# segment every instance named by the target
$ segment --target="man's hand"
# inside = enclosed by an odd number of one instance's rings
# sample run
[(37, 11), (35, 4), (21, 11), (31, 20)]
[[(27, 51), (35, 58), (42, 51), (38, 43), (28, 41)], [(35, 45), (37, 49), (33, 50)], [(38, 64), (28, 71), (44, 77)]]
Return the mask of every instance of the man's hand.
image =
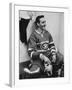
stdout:
[(56, 55), (53, 55), (52, 58), (52, 62), (55, 63), (56, 61)]
[(51, 62), (49, 59), (49, 58), (42, 54), (40, 54), (40, 59), (43, 60), (45, 61), (43, 62), (48, 62), (49, 65)]

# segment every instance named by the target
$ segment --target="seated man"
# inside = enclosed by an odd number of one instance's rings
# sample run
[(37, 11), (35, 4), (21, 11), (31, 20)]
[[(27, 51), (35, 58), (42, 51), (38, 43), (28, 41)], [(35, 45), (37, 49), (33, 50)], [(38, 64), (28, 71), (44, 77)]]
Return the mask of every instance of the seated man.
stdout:
[(52, 64), (56, 64), (54, 63), (58, 62), (56, 59), (57, 56), (55, 55), (57, 55), (55, 46), (51, 35), (46, 29), (45, 26), (46, 26), (46, 22), (44, 16), (43, 15), (37, 16), (35, 23), (36, 27), (36, 28), (32, 33), (29, 40), (28, 45), (28, 51), (29, 55), (33, 61), (32, 60), (33, 64), (34, 64), (38, 66), (39, 68), (40, 66), (41, 71), (46, 72), (48, 76), (52, 75), (52, 71), (53, 67), (52, 69)]

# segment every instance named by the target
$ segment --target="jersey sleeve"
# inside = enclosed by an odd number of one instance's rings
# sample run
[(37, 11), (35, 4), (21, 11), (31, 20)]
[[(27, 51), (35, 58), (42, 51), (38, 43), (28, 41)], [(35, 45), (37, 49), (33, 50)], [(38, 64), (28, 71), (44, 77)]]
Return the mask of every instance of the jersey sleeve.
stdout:
[(49, 48), (51, 52), (52, 55), (55, 55), (56, 54), (56, 50), (54, 42), (52, 37), (50, 33), (49, 38)]
[(37, 51), (36, 53), (36, 48), (37, 42), (36, 44), (37, 39), (38, 38), (36, 38), (34, 33), (32, 33), (29, 40), (28, 45), (28, 52), (29, 56), (33, 59), (37, 59), (39, 57), (39, 53)]

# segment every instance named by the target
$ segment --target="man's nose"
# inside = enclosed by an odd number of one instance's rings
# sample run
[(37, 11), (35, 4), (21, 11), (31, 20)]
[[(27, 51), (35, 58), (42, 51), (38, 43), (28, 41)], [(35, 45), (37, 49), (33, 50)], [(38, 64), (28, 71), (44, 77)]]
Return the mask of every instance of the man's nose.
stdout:
[(46, 23), (43, 24), (46, 26)]

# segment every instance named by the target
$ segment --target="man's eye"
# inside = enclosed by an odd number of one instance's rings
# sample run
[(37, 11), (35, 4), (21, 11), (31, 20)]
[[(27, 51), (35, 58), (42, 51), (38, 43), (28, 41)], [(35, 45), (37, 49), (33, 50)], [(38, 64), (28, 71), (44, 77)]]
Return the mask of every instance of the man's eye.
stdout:
[(41, 22), (44, 23), (46, 22)]
[(43, 23), (47, 22), (45, 21), (41, 22)]

